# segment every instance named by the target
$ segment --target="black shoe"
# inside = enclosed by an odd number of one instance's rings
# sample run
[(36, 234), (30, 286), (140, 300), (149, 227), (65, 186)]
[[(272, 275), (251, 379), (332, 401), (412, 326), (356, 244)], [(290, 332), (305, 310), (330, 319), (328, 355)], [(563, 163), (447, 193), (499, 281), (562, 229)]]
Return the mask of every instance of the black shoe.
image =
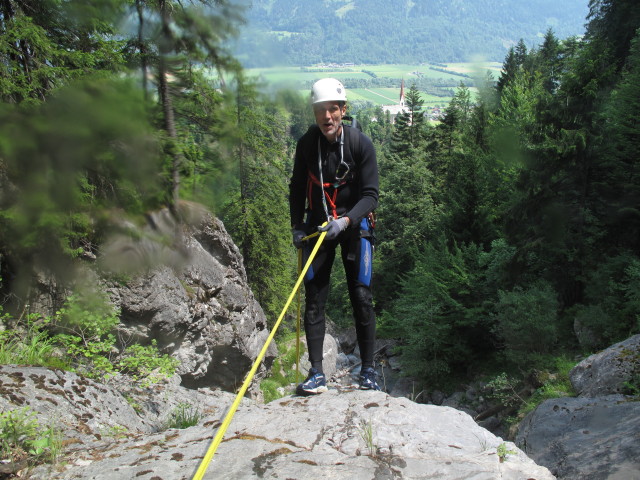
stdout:
[(371, 367), (361, 370), (359, 382), (359, 388), (363, 390), (382, 390), (379, 386), (376, 381), (376, 371)]
[(326, 380), (325, 375), (314, 368), (310, 368), (307, 379), (302, 383), (297, 386), (296, 391), (296, 395), (306, 396), (318, 394), (322, 393), (327, 391)]

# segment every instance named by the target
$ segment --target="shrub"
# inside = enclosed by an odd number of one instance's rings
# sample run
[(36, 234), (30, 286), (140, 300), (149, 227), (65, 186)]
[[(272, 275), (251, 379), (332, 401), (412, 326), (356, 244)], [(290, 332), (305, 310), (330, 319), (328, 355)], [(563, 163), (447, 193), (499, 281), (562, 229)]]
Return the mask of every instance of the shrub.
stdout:
[(265, 378), (260, 384), (260, 388), (263, 394), (264, 402), (268, 403), (274, 400), (276, 400), (282, 397), (282, 394), (277, 390), (281, 387), (280, 383), (270, 378)]
[(520, 405), (525, 400), (518, 395), (519, 383), (517, 380), (502, 372), (494, 377), (487, 383), (486, 388), (488, 392), (487, 396), (493, 400), (506, 407), (512, 407)]
[(48, 462), (55, 462), (61, 451), (62, 445), (61, 435), (58, 429), (52, 426), (43, 428), (39, 423), (33, 411), (28, 407), (0, 413), (0, 451), (3, 459), (8, 459), (15, 463), (19, 463), (26, 459), (28, 464), (34, 464)]
[(607, 325), (611, 324), (612, 320), (608, 313), (605, 311), (601, 305), (580, 305), (575, 307), (574, 320), (574, 331), (580, 345), (584, 351), (588, 352), (595, 351), (608, 345), (606, 330), (608, 329)]
[(640, 374), (637, 373), (632, 376), (630, 380), (623, 382), (622, 394), (629, 395), (640, 399)]
[[(93, 291), (69, 296), (60, 310), (52, 318), (43, 318), (37, 315), (28, 316), (25, 322), (14, 322), (18, 325), (15, 330), (0, 331), (0, 364), (18, 364), (42, 366), (76, 371), (88, 377), (101, 379), (118, 372), (130, 375), (144, 386), (151, 384), (174, 374), (179, 361), (160, 352), (154, 339), (150, 345), (132, 344), (120, 351), (116, 346), (116, 336), (112, 333), (119, 320), (119, 312), (108, 300), (105, 294)], [(0, 319), (4, 325), (11, 323), (12, 319), (0, 309)]]
[(162, 379), (173, 375), (178, 364), (178, 360), (167, 355), (159, 352), (155, 338), (150, 345), (142, 346), (144, 345), (135, 344), (127, 347), (121, 355), (116, 365), (118, 371), (129, 375), (142, 382), (143, 386), (155, 383)]
[(109, 334), (119, 322), (119, 310), (112, 305), (106, 295), (94, 290), (84, 290), (82, 295), (74, 294), (68, 297), (65, 302), (63, 308), (56, 312), (53, 323), (56, 328), (69, 332), (79, 337), (85, 343), (101, 338)]
[(570, 359), (564, 356), (554, 358), (553, 373), (545, 373), (541, 379), (542, 385), (526, 401), (519, 411), (519, 418), (523, 418), (528, 413), (532, 411), (545, 400), (570, 396), (575, 396), (575, 392), (571, 383), (569, 376), (571, 369), (576, 365), (576, 361)]
[(71, 358), (75, 369), (92, 378), (104, 378), (116, 372), (127, 374), (145, 386), (149, 385), (174, 374), (178, 361), (160, 352), (154, 339), (150, 345), (133, 344), (120, 351), (116, 348), (116, 338), (112, 332), (119, 321), (119, 311), (110, 303), (105, 295), (99, 292), (89, 292), (82, 295), (72, 295), (66, 301), (63, 308), (58, 311), (52, 322), (54, 329), (64, 331), (55, 336), (54, 340), (61, 344)]
[(495, 307), (496, 324), (494, 332), (504, 343), (504, 352), (508, 361), (523, 367), (532, 367), (546, 354), (553, 351), (558, 337), (557, 321), (559, 304), (553, 289), (547, 283), (541, 283), (526, 290), (518, 287), (509, 292), (500, 291), (498, 302)]
[(640, 333), (640, 260), (629, 254), (623, 254), (615, 257), (604, 259), (602, 263), (589, 277), (585, 291), (585, 297), (586, 301), (584, 305), (577, 305), (574, 309), (574, 329), (581, 346), (585, 352), (592, 352), (627, 338), (636, 333)]

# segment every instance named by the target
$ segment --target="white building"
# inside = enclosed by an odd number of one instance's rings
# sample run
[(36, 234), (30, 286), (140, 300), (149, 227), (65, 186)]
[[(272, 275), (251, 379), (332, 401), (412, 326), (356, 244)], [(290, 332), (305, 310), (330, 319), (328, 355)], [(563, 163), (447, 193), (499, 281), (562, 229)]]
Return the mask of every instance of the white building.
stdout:
[(404, 80), (402, 80), (400, 94), (399, 103), (394, 105), (383, 105), (382, 108), (383, 112), (389, 113), (390, 120), (392, 124), (395, 123), (395, 118), (400, 114), (404, 112), (408, 112), (405, 103), (404, 84)]

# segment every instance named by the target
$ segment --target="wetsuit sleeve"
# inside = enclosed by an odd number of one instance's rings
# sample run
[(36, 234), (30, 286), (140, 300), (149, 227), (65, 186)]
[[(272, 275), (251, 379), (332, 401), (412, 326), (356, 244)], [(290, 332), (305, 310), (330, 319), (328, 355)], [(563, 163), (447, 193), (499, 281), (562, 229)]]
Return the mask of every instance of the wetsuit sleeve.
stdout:
[(362, 219), (376, 208), (378, 203), (379, 189), (378, 169), (377, 164), (376, 154), (372, 141), (365, 135), (360, 133), (360, 154), (361, 158), (359, 163), (360, 171), (358, 176), (359, 180), (359, 184), (360, 198), (353, 208), (347, 212), (351, 225), (358, 225)]
[(292, 227), (297, 227), (304, 223), (304, 217), (306, 200), (307, 178), (308, 177), (307, 168), (303, 152), (303, 138), (297, 144), (294, 162), (293, 172), (290, 180), (289, 189), (289, 200), (291, 223)]

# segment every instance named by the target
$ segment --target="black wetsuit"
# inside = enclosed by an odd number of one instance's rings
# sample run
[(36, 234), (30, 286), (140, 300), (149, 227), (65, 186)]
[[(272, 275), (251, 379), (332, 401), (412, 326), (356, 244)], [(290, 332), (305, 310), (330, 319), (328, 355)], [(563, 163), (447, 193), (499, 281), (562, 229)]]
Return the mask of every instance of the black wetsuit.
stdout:
[[(372, 234), (368, 216), (376, 207), (378, 202), (378, 173), (375, 149), (370, 139), (355, 128), (343, 126), (344, 143), (341, 148), (340, 141), (330, 144), (315, 125), (309, 129), (298, 141), (293, 172), (290, 184), (290, 205), (291, 223), (294, 228), (311, 233), (317, 230), (317, 226), (327, 221), (327, 216), (348, 216), (351, 225), (334, 240), (325, 240), (317, 254), (305, 279), (306, 304), (304, 322), (310, 361), (313, 367), (322, 371), (323, 342), (325, 333), (325, 307), (330, 285), (330, 275), (337, 248), (340, 244), (350, 298), (354, 314), (358, 342), (363, 368), (373, 366), (375, 334), (375, 319), (371, 290)], [(342, 181), (336, 180), (336, 171), (340, 178), (347, 169), (341, 162), (341, 150), (349, 170)], [(314, 245), (313, 241), (304, 247), (305, 257), (309, 254)], [(318, 144), (321, 152), (322, 176), (319, 171)], [(320, 178), (325, 185), (324, 190), (320, 185)]]

